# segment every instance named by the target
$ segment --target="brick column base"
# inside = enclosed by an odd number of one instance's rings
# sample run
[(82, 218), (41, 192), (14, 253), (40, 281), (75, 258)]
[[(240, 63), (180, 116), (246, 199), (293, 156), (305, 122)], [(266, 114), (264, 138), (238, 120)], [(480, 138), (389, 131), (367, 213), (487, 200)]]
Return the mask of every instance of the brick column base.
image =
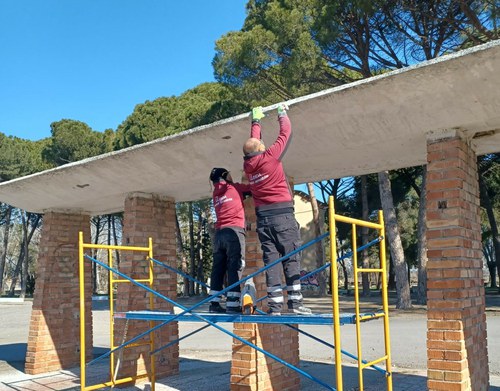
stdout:
[(462, 390), (485, 391), (489, 388), (489, 378), (484, 287), (483, 282), (478, 180), (475, 154), (470, 145), (457, 131), (428, 140), (427, 214), (428, 261), (427, 265), (428, 287), (428, 330), (427, 337), (428, 359), (428, 390)]
[[(291, 391), (298, 391), (300, 387), (300, 379), (298, 373), (292, 370), (237, 340), (233, 338), (231, 377), (231, 391), (251, 391), (255, 390), (264, 391), (270, 390)], [(295, 366), (299, 365), (299, 347), (298, 332), (283, 325), (241, 324), (234, 324), (234, 333), (240, 337), (277, 356)], [(246, 242), (246, 264), (244, 275), (248, 275), (263, 267), (262, 254), (256, 231), (256, 217), (254, 211), (253, 200), (245, 200), (245, 207), (247, 227)], [(265, 274), (261, 273), (254, 278), (258, 298), (265, 296), (267, 292), (265, 281)], [(260, 309), (265, 311), (268, 307), (260, 305)]]
[[(173, 199), (142, 193), (134, 193), (127, 196), (125, 204), (123, 235), (123, 245), (132, 246), (147, 246), (149, 236), (153, 241), (153, 257), (158, 260), (172, 267), (176, 267), (176, 242), (175, 203)], [(149, 355), (149, 346), (124, 349), (122, 363), (118, 377), (123, 377), (147, 374), (151, 374)], [(149, 294), (143, 289), (129, 283), (120, 283), (118, 286), (116, 311), (144, 310), (149, 308)], [(178, 344), (157, 352), (155, 364), (157, 378), (177, 374), (179, 370), (179, 359)], [(149, 263), (145, 261), (144, 253), (123, 252), (120, 264), (120, 271), (135, 279), (148, 277)], [(177, 276), (165, 268), (154, 266), (154, 290), (169, 298), (176, 299)], [(173, 322), (154, 331), (155, 349), (163, 346), (173, 340), (178, 338), (178, 322)], [(127, 339), (146, 331), (151, 328), (150, 321), (130, 321), (128, 326)], [(154, 308), (163, 311), (173, 311), (173, 306), (164, 300), (154, 297)], [(124, 321), (115, 321), (115, 344), (121, 344), (123, 333)], [(150, 340), (148, 335), (142, 341)]]
[[(40, 251), (37, 264), (37, 275), (28, 341), (25, 371), (29, 374), (39, 374), (78, 366), (80, 361), (79, 284), (78, 232), (83, 231), (85, 240), (90, 242), (90, 218), (88, 214), (52, 211), (45, 213), (40, 243)], [(91, 265), (87, 261), (85, 265), (86, 317), (86, 344), (87, 348), (86, 357), (90, 360), (92, 352), (92, 323), (91, 302), (92, 296)]]

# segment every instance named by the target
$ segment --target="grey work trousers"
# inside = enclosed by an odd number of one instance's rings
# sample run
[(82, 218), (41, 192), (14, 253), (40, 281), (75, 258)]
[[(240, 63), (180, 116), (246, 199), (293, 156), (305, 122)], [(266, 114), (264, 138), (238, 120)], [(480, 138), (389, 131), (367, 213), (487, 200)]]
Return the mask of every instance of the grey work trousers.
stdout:
[[(213, 250), (213, 265), (211, 274), (210, 289), (210, 294), (215, 295), (223, 289), (224, 277), (227, 272), (227, 281), (228, 287), (241, 279), (243, 270), (245, 265), (245, 233), (243, 229), (224, 228), (216, 232), (215, 240)], [(228, 307), (238, 307), (240, 300), (240, 285), (236, 285), (226, 293)], [(220, 297), (216, 297), (213, 301), (220, 301)]]
[[(257, 222), (257, 231), (263, 253), (263, 259), (265, 266), (273, 262), (301, 246), (300, 231), (299, 225), (296, 220), (293, 213), (287, 213), (274, 216), (264, 217), (258, 217)], [(282, 269), (284, 273), (288, 296), (287, 304), (289, 309), (297, 308), (301, 306), (303, 300), (301, 292), (300, 275), (300, 253), (296, 253), (266, 271), (266, 279), (268, 303), (269, 309), (274, 312), (280, 312), (284, 301), (281, 284), (282, 278)]]

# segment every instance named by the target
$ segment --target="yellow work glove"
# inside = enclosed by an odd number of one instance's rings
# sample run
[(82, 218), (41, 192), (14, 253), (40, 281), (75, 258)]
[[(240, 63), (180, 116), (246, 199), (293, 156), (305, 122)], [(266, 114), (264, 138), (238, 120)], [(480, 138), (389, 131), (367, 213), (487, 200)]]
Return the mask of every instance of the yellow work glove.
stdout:
[(256, 121), (258, 122), (263, 118), (265, 117), (265, 114), (264, 114), (261, 106), (260, 106), (252, 109), (252, 122)]

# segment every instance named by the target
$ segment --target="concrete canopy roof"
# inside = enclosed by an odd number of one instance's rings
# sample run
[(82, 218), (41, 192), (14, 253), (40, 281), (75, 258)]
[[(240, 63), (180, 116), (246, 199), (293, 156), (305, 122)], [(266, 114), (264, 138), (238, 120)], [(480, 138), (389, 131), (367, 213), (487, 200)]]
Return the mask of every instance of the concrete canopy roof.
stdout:
[[(500, 41), (495, 41), (484, 45), (382, 75), (288, 101), (294, 137), (284, 159), (285, 171), (297, 183), (358, 175), (425, 164), (427, 137), (434, 137), (451, 130), (460, 130), (471, 139), (479, 155), (500, 151)], [(80, 210), (95, 215), (122, 211), (126, 194), (134, 192), (154, 193), (172, 197), (177, 201), (197, 200), (211, 196), (211, 188), (208, 178), (211, 167), (225, 167), (231, 171), (235, 180), (240, 177), (242, 170), (242, 145), (249, 136), (250, 120), (247, 113), (238, 116), (133, 147), (91, 158), (0, 184), (0, 201), (33, 212), (43, 213), (48, 210)], [(269, 113), (262, 123), (264, 143), (271, 144), (278, 134), (275, 105), (263, 109)]]

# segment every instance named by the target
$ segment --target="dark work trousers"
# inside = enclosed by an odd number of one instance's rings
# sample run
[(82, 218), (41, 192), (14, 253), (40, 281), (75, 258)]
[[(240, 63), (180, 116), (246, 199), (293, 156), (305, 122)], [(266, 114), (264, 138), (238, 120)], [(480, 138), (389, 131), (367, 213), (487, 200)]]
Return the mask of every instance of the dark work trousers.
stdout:
[[(235, 228), (224, 228), (216, 231), (215, 240), (213, 250), (213, 265), (210, 284), (210, 295), (215, 295), (223, 289), (224, 278), (227, 271), (227, 282), (229, 286), (240, 280), (245, 264), (245, 233), (243, 229)], [(240, 306), (240, 285), (237, 285), (226, 293), (227, 300), (226, 305), (228, 310), (235, 309)], [(220, 302), (220, 297), (214, 297), (211, 301), (216, 302)]]
[[(265, 266), (273, 262), (301, 246), (300, 233), (299, 225), (294, 217), (293, 213), (288, 213), (267, 217), (258, 217), (257, 222), (257, 231), (263, 253), (263, 259)], [(269, 309), (274, 312), (280, 312), (284, 301), (281, 284), (282, 280), (282, 269), (284, 272), (287, 289), (288, 299), (288, 309), (299, 308), (302, 304), (302, 299), (300, 279), (300, 253), (296, 253), (290, 257), (266, 271), (267, 296)]]

